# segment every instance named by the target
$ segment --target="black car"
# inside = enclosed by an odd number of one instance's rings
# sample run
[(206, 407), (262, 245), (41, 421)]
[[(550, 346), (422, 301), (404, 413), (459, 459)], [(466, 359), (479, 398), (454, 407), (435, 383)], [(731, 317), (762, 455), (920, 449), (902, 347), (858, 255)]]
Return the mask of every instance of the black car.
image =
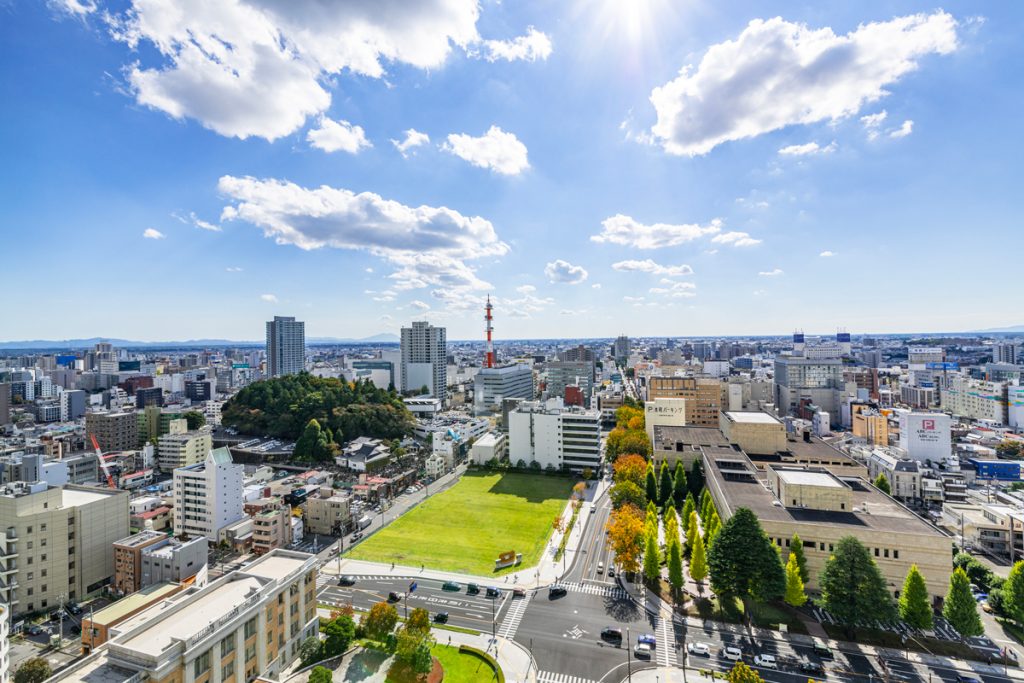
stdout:
[(487, 587), (485, 593), (487, 597), (491, 598), (495, 598), (500, 597), (501, 593), (501, 589), (491, 586), (493, 587)]
[(392, 591), (388, 595), (388, 602), (400, 602), (404, 597), (404, 593)]
[(981, 683), (980, 679), (974, 676), (969, 675), (961, 673), (957, 673), (956, 678), (957, 683)]
[(565, 596), (567, 593), (567, 588), (563, 586), (559, 585), (551, 585), (549, 588), (549, 594), (548, 592), (549, 599), (559, 598)]
[(448, 622), (449, 614), (448, 612), (439, 612), (434, 615), (434, 622), (443, 624)]
[(803, 673), (812, 675), (825, 676), (825, 667), (821, 664), (817, 662), (809, 660), (807, 660), (800, 663), (799, 670)]
[(341, 575), (338, 577), (337, 584), (339, 586), (352, 586), (356, 584), (356, 580), (355, 577), (348, 575)]
[(466, 594), (479, 594), (480, 590), (478, 585), (474, 583), (468, 583), (466, 589)]
[(612, 627), (604, 627), (601, 632), (601, 639), (612, 642), (621, 642), (623, 638), (622, 630), (620, 628)]

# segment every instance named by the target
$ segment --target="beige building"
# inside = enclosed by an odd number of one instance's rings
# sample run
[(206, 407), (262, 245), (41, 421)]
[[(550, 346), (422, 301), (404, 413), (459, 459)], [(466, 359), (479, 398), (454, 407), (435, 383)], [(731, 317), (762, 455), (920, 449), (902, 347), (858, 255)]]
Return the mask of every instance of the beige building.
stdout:
[(144, 588), (113, 603), (88, 617), (82, 618), (82, 653), (86, 655), (108, 640), (111, 628), (158, 602), (184, 589), (183, 584), (164, 583)]
[(113, 544), (114, 564), (115, 568), (113, 586), (114, 591), (122, 595), (126, 595), (138, 591), (142, 586), (142, 552), (144, 548), (163, 542), (167, 539), (166, 534), (153, 531), (143, 531), (119, 540)]
[(207, 428), (194, 431), (179, 431), (186, 421), (182, 419), (172, 421), (172, 431), (160, 437), (158, 444), (158, 461), (160, 469), (164, 472), (170, 472), (180, 467), (187, 467), (203, 462), (212, 448), (212, 432)]
[(108, 640), (89, 656), (50, 679), (56, 681), (102, 681), (106, 683), (135, 683), (143, 680), (158, 683), (243, 683), (261, 676), (275, 679), (296, 660), (301, 642), (319, 631), (316, 609), (316, 581), (319, 563), (315, 555), (275, 549), (239, 571), (232, 572), (203, 587), (190, 587), (108, 628)]
[(721, 413), (717, 425), (728, 442), (737, 445), (747, 454), (766, 455), (785, 451), (787, 446), (787, 437), (784, 425), (776, 418), (768, 413), (758, 412), (729, 411)]
[(329, 494), (325, 498), (322, 491), (321, 496), (307, 499), (303, 507), (305, 511), (304, 520), (305, 528), (309, 533), (325, 535), (338, 535), (339, 531), (345, 531), (349, 526), (351, 517), (350, 500), (347, 496)]
[(724, 384), (717, 379), (680, 376), (663, 377), (659, 376), (652, 376), (648, 378), (647, 395), (648, 402), (660, 398), (680, 398), (686, 400), (686, 425), (718, 427), (718, 416), (723, 407)]
[(105, 452), (131, 450), (137, 448), (138, 442), (138, 431), (137, 418), (135, 412), (100, 412), (86, 414), (86, 426), (87, 438), (95, 436), (100, 447)]
[(703, 448), (706, 483), (723, 522), (732, 516), (739, 507), (746, 507), (756, 515), (769, 538), (785, 553), (795, 532), (800, 535), (811, 576), (808, 587), (812, 592), (818, 588), (818, 577), (838, 541), (845, 536), (856, 537), (872, 555), (894, 596), (900, 591), (909, 565), (916, 563), (924, 576), (929, 592), (937, 604), (946, 593), (951, 570), (950, 557), (951, 537), (925, 522), (895, 500), (881, 493), (862, 478), (838, 476), (821, 467), (798, 467), (770, 463), (761, 472), (746, 455), (729, 446)]
[(863, 404), (853, 404), (851, 408), (852, 420), (852, 432), (854, 436), (865, 439), (868, 444), (878, 446), (889, 446), (889, 422), (886, 414)]
[(276, 497), (269, 497), (246, 503), (243, 507), (243, 511), (253, 519), (253, 528), (252, 549), (255, 554), (260, 555), (264, 554), (275, 548), (287, 547), (292, 541), (291, 508)]
[(68, 600), (81, 600), (110, 582), (114, 575), (114, 558), (111, 547), (114, 542), (128, 535), (129, 525), (128, 493), (124, 491), (80, 486), (49, 487), (44, 483), (17, 482), (0, 488), (0, 573), (0, 602), (9, 603), (15, 615), (43, 611), (57, 607), (61, 596)]

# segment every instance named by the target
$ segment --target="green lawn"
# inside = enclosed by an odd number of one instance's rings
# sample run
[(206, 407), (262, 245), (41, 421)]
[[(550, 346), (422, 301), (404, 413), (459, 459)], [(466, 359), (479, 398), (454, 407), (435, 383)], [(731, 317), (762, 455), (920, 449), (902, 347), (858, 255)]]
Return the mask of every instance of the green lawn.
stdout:
[(498, 575), (516, 572), (518, 567), (494, 572), (494, 561), (502, 551), (514, 550), (523, 554), (522, 568), (536, 565), (550, 535), (554, 517), (562, 512), (568, 499), (573, 481), (567, 478), (517, 473), (498, 474), (466, 473), (455, 486), (430, 498), (357, 546), (345, 556), (350, 558), (411, 566), (423, 564), (430, 568), (480, 575)]
[(497, 676), (492, 668), (481, 658), (461, 653), (458, 648), (438, 645), (432, 648), (432, 653), (441, 663), (444, 669), (444, 683), (483, 683), (497, 680)]

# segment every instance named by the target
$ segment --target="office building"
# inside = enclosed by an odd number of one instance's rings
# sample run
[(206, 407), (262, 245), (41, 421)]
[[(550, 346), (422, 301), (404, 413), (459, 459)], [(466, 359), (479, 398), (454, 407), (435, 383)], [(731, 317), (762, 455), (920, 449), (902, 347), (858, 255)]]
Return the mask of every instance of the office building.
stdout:
[[(212, 447), (212, 432), (206, 427), (199, 430), (165, 434), (159, 438), (158, 447), (158, 462), (160, 470), (166, 473), (182, 467), (186, 467), (200, 463), (205, 459)], [(182, 419), (174, 423), (186, 422)]]
[(42, 482), (17, 482), (0, 488), (0, 528), (5, 532), (0, 538), (0, 573), (6, 578), (0, 589), (0, 603), (9, 603), (15, 615), (57, 607), (61, 595), (70, 600), (80, 600), (108, 583), (115, 575), (111, 544), (128, 535), (128, 495), (125, 491), (79, 486), (54, 487)]
[(106, 645), (57, 674), (55, 681), (102, 681), (106, 683), (130, 683), (141, 680), (184, 683), (234, 683), (264, 677), (275, 680), (296, 661), (302, 641), (318, 635), (319, 625), (316, 610), (317, 557), (313, 555), (277, 549), (203, 587), (191, 586), (108, 628)]
[(406, 392), (415, 392), (426, 386), (427, 395), (440, 399), (444, 404), (447, 399), (447, 363), (446, 328), (436, 327), (425, 321), (414, 321), (411, 327), (402, 327), (401, 332), (401, 365), (400, 369), (401, 391)]
[(813, 404), (819, 409), (832, 415), (834, 424), (840, 412), (839, 392), (843, 389), (843, 361), (839, 358), (809, 358), (781, 355), (776, 357), (774, 365), (775, 403), (780, 415), (799, 415), (801, 405)]
[(937, 465), (946, 461), (952, 454), (951, 419), (949, 415), (942, 413), (903, 412), (899, 414), (899, 447), (909, 458), (921, 462), (930, 462)]
[(185, 397), (190, 400), (193, 404), (212, 400), (215, 395), (215, 382), (211, 380), (185, 380)]
[(850, 407), (852, 419), (852, 432), (853, 436), (863, 439), (870, 445), (889, 446), (889, 432), (888, 415), (867, 404), (852, 404)]
[(165, 536), (165, 542), (147, 546), (141, 553), (141, 587), (144, 588), (169, 582), (181, 583), (195, 577), (208, 563), (208, 541), (201, 537), (185, 541)]
[(304, 505), (304, 520), (305, 528), (309, 533), (325, 535), (339, 535), (351, 527), (351, 511), (350, 500), (348, 496), (330, 493), (325, 497), (321, 492), (321, 496), (308, 498)]
[(135, 396), (136, 408), (141, 409), (150, 406), (155, 406), (162, 407), (164, 402), (163, 396), (164, 390), (160, 387), (150, 387), (148, 388), (140, 388), (135, 391)]
[(993, 344), (993, 363), (1017, 364), (1020, 360), (1020, 350), (1017, 344), (1008, 342), (1003, 342)]
[(294, 317), (275, 316), (273, 321), (266, 322), (266, 338), (267, 376), (276, 377), (303, 372), (305, 366), (305, 345), (304, 322), (296, 321)]
[(137, 447), (138, 435), (138, 428), (136, 414), (132, 412), (98, 412), (86, 414), (86, 428), (87, 438), (95, 437), (102, 451), (107, 452), (130, 450)]
[(227, 448), (218, 448), (210, 451), (204, 462), (174, 470), (173, 478), (174, 484), (174, 535), (180, 538), (204, 537), (212, 543), (220, 542), (223, 528), (243, 518), (243, 483), (244, 465), (234, 464)]
[(1011, 385), (1007, 387), (1008, 396), (1007, 415), (1007, 422), (1009, 426), (1015, 429), (1019, 429), (1024, 428), (1024, 385)]
[(76, 420), (86, 414), (87, 393), (81, 390), (72, 389), (63, 391), (60, 396), (60, 421), (69, 421)]
[(672, 398), (685, 400), (685, 416), (686, 424), (697, 426), (718, 426), (719, 412), (723, 409), (722, 400), (725, 386), (719, 379), (681, 376), (664, 377), (660, 376), (653, 376), (648, 379), (647, 399), (652, 400)]
[(566, 388), (572, 386), (578, 387), (582, 394), (585, 405), (589, 405), (594, 387), (594, 362), (586, 360), (560, 360), (549, 362), (545, 364), (546, 381), (544, 394), (545, 398), (556, 398), (564, 400), (566, 395)]
[(11, 387), (10, 383), (4, 382), (0, 382), (0, 426), (1, 426), (11, 423), (10, 411), (11, 401)]
[(864, 455), (864, 459), (867, 465), (869, 479), (873, 482), (882, 474), (890, 484), (891, 496), (907, 503), (920, 501), (922, 497), (922, 483), (924, 471), (920, 462), (900, 457), (889, 448), (871, 447)]
[(82, 618), (82, 653), (86, 656), (109, 639), (111, 630), (116, 626), (148, 608), (174, 594), (183, 590), (187, 587), (179, 584), (165, 583), (148, 587), (115, 601), (98, 611), (92, 612)]
[(630, 338), (624, 335), (619, 335), (613, 344), (612, 349), (613, 358), (618, 362), (624, 362), (629, 357), (631, 350), (631, 343)]
[(481, 368), (474, 378), (474, 415), (492, 414), (500, 411), (502, 400), (506, 398), (519, 398), (531, 401), (535, 396), (533, 371), (529, 365), (517, 363), (500, 367)]
[(568, 470), (578, 472), (588, 467), (596, 473), (601, 465), (600, 415), (599, 411), (565, 407), (561, 399), (553, 398), (546, 401), (523, 401), (509, 416), (509, 459), (513, 464), (537, 462), (542, 469)]
[(142, 588), (142, 550), (151, 545), (164, 542), (167, 538), (166, 534), (153, 531), (142, 531), (117, 541), (113, 544), (114, 562), (115, 571), (112, 588), (116, 594), (125, 595), (135, 592)]

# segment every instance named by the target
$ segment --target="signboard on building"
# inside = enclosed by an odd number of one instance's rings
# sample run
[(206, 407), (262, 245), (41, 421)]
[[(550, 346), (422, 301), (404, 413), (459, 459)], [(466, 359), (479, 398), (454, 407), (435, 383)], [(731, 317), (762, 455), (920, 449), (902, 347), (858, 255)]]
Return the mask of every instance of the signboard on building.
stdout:
[(900, 448), (906, 451), (911, 460), (940, 462), (951, 456), (951, 421), (949, 415), (942, 413), (902, 413), (900, 417)]
[(926, 369), (944, 371), (958, 371), (960, 367), (958, 362), (927, 362), (925, 365)]
[(685, 426), (686, 422), (685, 415), (685, 408), (686, 400), (681, 398), (656, 398), (645, 403), (645, 428), (648, 436), (654, 445), (654, 426)]

